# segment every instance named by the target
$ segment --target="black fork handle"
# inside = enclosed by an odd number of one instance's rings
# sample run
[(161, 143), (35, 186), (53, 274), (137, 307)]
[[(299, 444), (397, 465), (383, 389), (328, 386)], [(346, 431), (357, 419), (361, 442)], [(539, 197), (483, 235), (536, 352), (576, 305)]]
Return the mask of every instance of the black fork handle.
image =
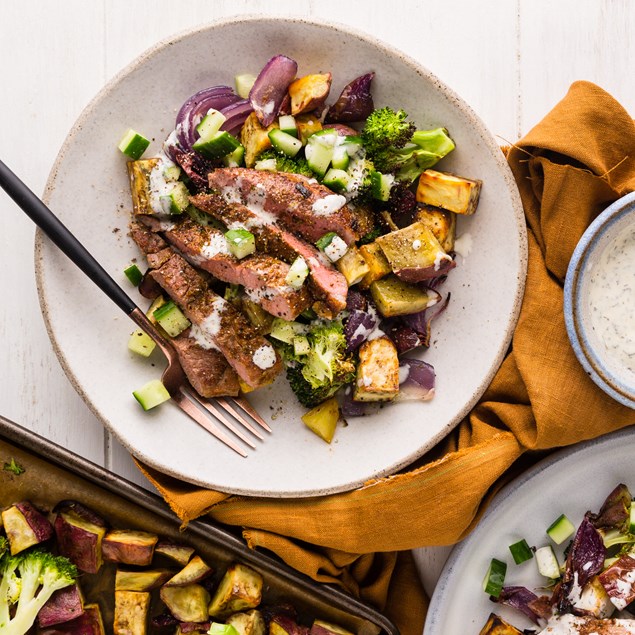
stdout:
[(97, 261), (54, 214), (4, 163), (0, 160), (0, 185), (15, 202), (42, 230), (67, 257), (82, 271), (123, 311), (129, 315), (137, 308), (136, 304), (110, 276)]

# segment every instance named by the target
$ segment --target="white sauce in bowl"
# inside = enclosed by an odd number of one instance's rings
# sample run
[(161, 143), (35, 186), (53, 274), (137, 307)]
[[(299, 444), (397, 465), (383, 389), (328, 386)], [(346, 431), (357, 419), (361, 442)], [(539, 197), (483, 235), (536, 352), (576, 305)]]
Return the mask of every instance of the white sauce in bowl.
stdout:
[(635, 373), (635, 226), (629, 226), (622, 230), (604, 249), (598, 261), (589, 266), (588, 297), (591, 327), (614, 361)]

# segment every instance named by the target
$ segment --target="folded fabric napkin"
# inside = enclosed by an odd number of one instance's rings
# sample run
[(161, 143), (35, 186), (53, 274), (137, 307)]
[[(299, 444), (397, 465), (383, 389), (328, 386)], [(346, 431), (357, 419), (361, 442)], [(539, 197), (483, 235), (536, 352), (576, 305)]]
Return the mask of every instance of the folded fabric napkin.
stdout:
[(206, 513), (218, 522), (241, 527), (248, 546), (273, 551), (290, 565), (321, 582), (334, 583), (383, 611), (407, 635), (421, 635), (427, 603), (408, 549), (456, 543), (469, 533), (505, 473), (525, 452), (552, 449), (601, 435), (635, 422), (635, 412), (615, 402), (596, 387), (579, 364), (568, 341), (563, 316), (563, 281), (572, 252), (587, 226), (608, 204), (635, 188), (635, 124), (624, 109), (602, 89), (588, 82), (575, 82), (563, 100), (530, 133), (509, 151), (508, 159), (522, 196), (528, 228), (529, 258), (526, 291), (511, 350), (479, 404), (446, 440), (406, 472), (374, 481), (352, 492), (307, 499), (264, 499), (230, 496), (183, 483), (140, 464), (140, 468), (184, 522)]

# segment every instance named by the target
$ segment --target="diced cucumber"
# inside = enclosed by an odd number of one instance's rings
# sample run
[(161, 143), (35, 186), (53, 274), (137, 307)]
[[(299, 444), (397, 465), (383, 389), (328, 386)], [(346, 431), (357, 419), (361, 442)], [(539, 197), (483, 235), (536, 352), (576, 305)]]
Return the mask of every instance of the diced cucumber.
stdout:
[(629, 533), (634, 534), (635, 534), (635, 506), (632, 501), (630, 508), (629, 523)]
[(149, 140), (139, 133), (132, 129), (128, 129), (118, 145), (119, 150), (124, 154), (134, 160), (139, 159), (143, 154), (150, 144)]
[(556, 557), (552, 547), (549, 545), (536, 549), (535, 555), (537, 567), (540, 574), (548, 578), (553, 579), (560, 577), (560, 568)]
[(334, 232), (328, 232), (321, 237), (315, 244), (318, 249), (324, 251), (332, 241), (338, 235)]
[(159, 199), (163, 210), (166, 214), (175, 215), (181, 214), (186, 210), (189, 205), (189, 191), (183, 182), (177, 182), (168, 194), (160, 196)]
[(330, 242), (327, 247), (325, 247), (323, 251), (330, 261), (334, 263), (341, 259), (348, 251), (348, 247), (344, 240), (342, 240), (339, 236), (335, 235)]
[(347, 190), (350, 182), (350, 176), (342, 169), (337, 169), (333, 167), (328, 170), (323, 179), (322, 183), (335, 192), (342, 192)]
[(277, 162), (275, 158), (265, 159), (258, 161), (254, 164), (254, 169), (258, 170), (267, 171), (273, 171), (273, 172), (277, 171)]
[(309, 273), (309, 270), (306, 262), (302, 256), (298, 256), (291, 265), (285, 279), (287, 284), (295, 289), (301, 288)]
[(292, 344), (295, 337), (305, 335), (308, 331), (307, 325), (292, 321), (287, 321), (280, 318), (275, 318), (272, 324), (271, 329), (270, 336), (278, 340), (288, 344)]
[(550, 525), (546, 532), (549, 536), (556, 544), (560, 545), (575, 532), (575, 526), (563, 513)]
[(128, 343), (128, 349), (134, 353), (144, 357), (149, 357), (155, 348), (156, 344), (149, 335), (142, 330), (138, 329), (131, 334)]
[(163, 168), (163, 176), (167, 182), (174, 182), (178, 180), (181, 173), (181, 169), (178, 165), (174, 164), (170, 164)]
[(534, 554), (531, 548), (528, 544), (525, 539), (523, 539), (511, 545), (509, 545), (509, 549), (516, 564), (520, 564), (528, 560), (533, 558)]
[(256, 80), (256, 76), (252, 74), (246, 73), (244, 74), (240, 74), (235, 76), (235, 80), (236, 92), (242, 99), (247, 99), (255, 81)]
[(208, 635), (239, 635), (238, 631), (233, 625), (214, 622), (212, 622), (208, 631), (207, 630)]
[(232, 153), (241, 145), (238, 139), (225, 131), (218, 131), (210, 138), (206, 140), (202, 138), (198, 139), (193, 145), (193, 149), (209, 159), (218, 159)]
[(302, 147), (301, 141), (295, 137), (277, 128), (275, 128), (268, 132), (268, 136), (274, 148), (286, 155), (290, 157), (295, 157)]
[(337, 134), (329, 130), (322, 130), (310, 136), (305, 149), (305, 155), (309, 166), (319, 177), (324, 176), (328, 169), (332, 159), (337, 138)]
[(349, 157), (354, 157), (362, 150), (363, 146), (363, 142), (361, 137), (357, 136), (346, 136), (344, 143), (340, 146), (345, 148)]
[(135, 286), (139, 286), (143, 278), (143, 274), (137, 265), (132, 262), (129, 266), (124, 269), (124, 273), (130, 282)]
[(493, 557), (483, 580), (483, 589), (487, 594), (496, 598), (499, 596), (504, 585), (504, 583), (507, 567), (506, 563), (496, 559)]
[(153, 312), (153, 316), (164, 330), (172, 337), (175, 337), (188, 328), (191, 324), (176, 304), (172, 301), (168, 301)]
[(295, 117), (291, 115), (281, 115), (279, 118), (279, 126), (280, 130), (294, 137), (298, 138), (298, 134), (297, 127)]
[(350, 161), (350, 157), (348, 153), (345, 145), (339, 145), (334, 148), (333, 155), (331, 163), (332, 167), (339, 170), (347, 170), (349, 166)]
[(306, 355), (310, 353), (311, 347), (308, 338), (305, 336), (297, 336), (293, 338), (294, 354), (299, 356), (300, 355)]
[(384, 174), (374, 171), (370, 173), (370, 187), (372, 196), (376, 199), (385, 202), (389, 200), (390, 192), (395, 180), (393, 175), (388, 174)]
[(243, 145), (241, 145), (235, 150), (221, 159), (223, 163), (226, 167), (240, 167), (244, 165), (244, 158), (245, 150)]
[(135, 398), (146, 411), (157, 406), (171, 398), (167, 390), (161, 381), (156, 379), (149, 382), (139, 389), (132, 393)]
[(199, 134), (201, 139), (208, 140), (218, 132), (223, 124), (226, 120), (226, 117), (219, 111), (211, 108), (195, 129)]
[(255, 252), (256, 250), (254, 234), (244, 229), (228, 230), (225, 235), (230, 251), (236, 258), (241, 259)]

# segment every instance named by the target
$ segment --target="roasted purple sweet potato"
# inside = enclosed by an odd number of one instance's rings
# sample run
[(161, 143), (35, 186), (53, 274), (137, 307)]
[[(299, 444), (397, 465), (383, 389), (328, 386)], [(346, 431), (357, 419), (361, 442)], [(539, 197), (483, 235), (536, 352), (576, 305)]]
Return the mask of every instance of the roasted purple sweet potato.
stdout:
[(103, 622), (99, 605), (95, 604), (85, 604), (83, 614), (75, 619), (58, 625), (40, 629), (38, 631), (38, 635), (105, 635)]
[(184, 566), (186, 565), (195, 553), (194, 549), (189, 546), (167, 540), (159, 540), (155, 547), (155, 554), (161, 554)]
[(13, 505), (2, 512), (2, 522), (10, 547), (11, 554), (15, 555), (27, 548), (48, 540), (53, 534), (53, 529), (47, 518), (28, 501), (22, 501)]
[(197, 555), (195, 555), (184, 568), (166, 582), (166, 586), (182, 586), (197, 583), (206, 578), (213, 573), (213, 569), (203, 561), (201, 557)]
[(83, 597), (78, 583), (59, 590), (55, 592), (38, 613), (37, 617), (37, 621), (40, 628), (45, 628), (73, 620), (84, 614)]
[(113, 635), (145, 635), (147, 628), (148, 615), (150, 604), (150, 593), (129, 591), (115, 591), (115, 603), (113, 627)]
[(105, 535), (102, 545), (102, 551), (104, 560), (108, 561), (141, 566), (147, 566), (151, 564), (155, 546), (158, 541), (158, 535), (147, 532), (130, 530), (112, 530)]
[(260, 604), (263, 584), (262, 576), (252, 569), (239, 563), (230, 566), (223, 577), (209, 606), (209, 615), (223, 617), (240, 610), (255, 608)]

